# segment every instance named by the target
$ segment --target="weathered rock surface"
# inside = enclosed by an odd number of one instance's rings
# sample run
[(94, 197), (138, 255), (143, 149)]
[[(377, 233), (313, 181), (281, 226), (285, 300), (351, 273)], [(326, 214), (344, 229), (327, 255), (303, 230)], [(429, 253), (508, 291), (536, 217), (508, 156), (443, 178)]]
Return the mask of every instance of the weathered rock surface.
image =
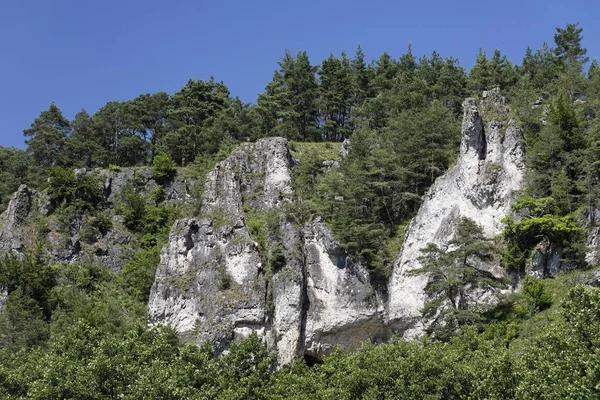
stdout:
[(307, 296), (309, 304), (306, 317), (305, 342), (305, 354), (316, 356), (329, 352), (339, 345), (350, 350), (358, 348), (363, 340), (386, 341), (391, 335), (391, 331), (384, 323), (384, 308), (378, 294), (370, 284), (367, 271), (359, 264), (355, 264), (339, 247), (338, 243), (331, 238), (331, 233), (324, 224), (317, 222), (306, 228), (304, 246), (306, 257), (307, 283)]
[[(316, 220), (299, 228), (287, 220), (281, 207), (290, 201), (292, 160), (285, 138), (269, 138), (244, 146), (218, 165), (207, 177), (200, 219), (188, 219), (177, 221), (171, 232), (168, 246), (162, 252), (161, 261), (150, 296), (149, 313), (151, 323), (170, 325), (184, 336), (199, 342), (210, 341), (217, 350), (224, 351), (230, 342), (256, 331), (272, 349), (278, 350), (280, 364), (288, 363), (295, 357), (306, 355), (320, 357), (339, 344), (350, 350), (357, 348), (363, 340), (384, 340), (392, 334), (384, 323), (383, 306), (369, 282), (367, 270), (346, 256), (322, 221)], [(254, 243), (248, 225), (258, 218), (272, 220), (265, 243)], [(273, 254), (278, 246), (285, 260), (282, 266), (273, 261)]]
[[(149, 300), (149, 323), (172, 326), (184, 338), (199, 344), (209, 340), (218, 352), (227, 351), (230, 343), (256, 332), (272, 350), (277, 350), (280, 364), (287, 364), (297, 357), (319, 358), (338, 345), (353, 351), (364, 341), (386, 341), (396, 332), (409, 338), (422, 332), (421, 310), (426, 300), (423, 289), (427, 278), (408, 273), (420, 267), (418, 259), (423, 248), (430, 242), (443, 246), (451, 239), (459, 219), (466, 216), (481, 225), (486, 235), (495, 237), (502, 229), (501, 219), (511, 212), (510, 207), (522, 186), (525, 166), (521, 130), (511, 118), (498, 90), (484, 92), (482, 100), (467, 99), (463, 104), (464, 110), (460, 156), (455, 166), (437, 180), (425, 196), (419, 212), (407, 227), (404, 244), (394, 266), (386, 293), (380, 293), (371, 285), (366, 268), (344, 252), (320, 217), (299, 227), (287, 218), (287, 205), (292, 203), (292, 170), (294, 163), (284, 138), (268, 138), (242, 145), (206, 176), (199, 218), (187, 218), (176, 221), (171, 230), (168, 243), (163, 249)], [(0, 252), (22, 253), (36, 240), (47, 241), (47, 255), (60, 262), (90, 261), (117, 271), (123, 266), (136, 240), (123, 226), (121, 218), (112, 210), (113, 229), (90, 239), (82, 231), (83, 221), (71, 221), (67, 231), (61, 230), (45, 195), (21, 186), (0, 218)], [(120, 192), (129, 184), (149, 196), (157, 185), (149, 168), (125, 168), (117, 171), (76, 171), (99, 174), (107, 203), (118, 204)], [(539, 246), (532, 259), (532, 274), (552, 275), (559, 266), (562, 248)], [(162, 189), (166, 203), (182, 203), (190, 200), (190, 181), (178, 176)], [(600, 256), (600, 228), (593, 228), (588, 239), (588, 263), (597, 263)], [(350, 144), (345, 141), (340, 154), (347, 154)], [(498, 265), (489, 265), (493, 273), (502, 273)], [(0, 287), (0, 313), (3, 306), (3, 293)], [(323, 167), (336, 168), (333, 162)]]
[(587, 253), (586, 251), (585, 261), (590, 265), (596, 265), (600, 264), (600, 227), (595, 227), (591, 229), (591, 230), (586, 239)]
[(467, 217), (481, 225), (485, 234), (491, 237), (502, 231), (501, 219), (512, 211), (510, 207), (522, 185), (525, 163), (521, 130), (510, 117), (498, 90), (484, 92), (482, 100), (467, 99), (463, 104), (464, 114), (462, 126), (462, 141), (459, 160), (447, 173), (437, 179), (426, 195), (418, 213), (407, 228), (405, 241), (400, 254), (394, 265), (389, 287), (388, 321), (392, 327), (408, 337), (422, 332), (423, 326), (420, 320), (420, 312), (426, 299), (423, 290), (428, 278), (407, 273), (420, 267), (419, 258), (422, 249), (429, 243), (443, 245), (451, 239), (460, 218)]
[(13, 195), (10, 201), (7, 209), (0, 217), (0, 252), (12, 252), (21, 253), (24, 251), (25, 239), (30, 236), (26, 234), (24, 224), (34, 206), (34, 200), (35, 192), (25, 185), (21, 185)]
[(249, 327), (259, 331), (266, 318), (265, 297), (265, 281), (261, 275), (261, 261), (245, 228), (241, 227), (235, 230), (229, 225), (217, 226), (214, 220), (205, 219), (197, 220), (186, 219), (178, 221), (173, 228), (168, 246), (163, 250), (161, 264), (158, 270), (149, 305), (150, 317), (152, 321), (170, 325), (179, 332), (189, 335), (195, 334), (199, 344), (209, 339), (219, 349), (225, 349), (233, 334), (244, 335)]
[(538, 277), (543, 277), (554, 276), (558, 273), (560, 269), (565, 267), (561, 261), (564, 253), (564, 249), (560, 244), (552, 243), (540, 243), (534, 250), (531, 261), (530, 275)]
[[(32, 249), (36, 243), (42, 243), (45, 254), (51, 261), (68, 263), (79, 262), (89, 262), (110, 268), (116, 271), (120, 270), (135, 249), (135, 237), (122, 225), (122, 218), (118, 216), (114, 207), (118, 200), (119, 193), (128, 184), (134, 189), (148, 196), (158, 184), (154, 181), (151, 169), (147, 167), (139, 168), (124, 168), (117, 170), (88, 170), (84, 168), (75, 170), (75, 174), (91, 174), (97, 178), (102, 187), (106, 202), (110, 205), (107, 212), (112, 221), (112, 229), (107, 232), (99, 232), (93, 229), (87, 220), (80, 215), (62, 216), (57, 215), (44, 192), (35, 191), (25, 185), (21, 185), (11, 200), (6, 211), (0, 215), (0, 255), (10, 252), (22, 255), (27, 249)], [(180, 204), (189, 200), (191, 180), (178, 176), (163, 186), (164, 202)]]

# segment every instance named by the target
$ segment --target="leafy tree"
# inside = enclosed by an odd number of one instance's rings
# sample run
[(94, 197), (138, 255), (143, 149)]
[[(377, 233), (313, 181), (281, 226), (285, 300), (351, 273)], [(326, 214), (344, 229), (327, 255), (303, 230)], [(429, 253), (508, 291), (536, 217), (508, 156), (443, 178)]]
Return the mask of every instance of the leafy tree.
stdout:
[(528, 78), (529, 82), (534, 89), (541, 90), (539, 89), (547, 90), (552, 83), (557, 79), (559, 73), (559, 69), (555, 60), (555, 55), (553, 50), (549, 47), (547, 43), (543, 43), (543, 48), (536, 50), (534, 54), (529, 46), (522, 62), (521, 70), (522, 74)]
[(476, 61), (471, 70), (469, 75), (469, 79), (468, 86), (472, 93), (479, 94), (481, 91), (491, 89), (492, 87), (492, 83), (490, 75), (490, 70), (489, 61), (487, 57), (486, 52), (482, 49), (480, 49), (476, 57)]
[(518, 78), (518, 72), (507, 57), (501, 54), (500, 50), (496, 49), (492, 58), (490, 61), (489, 66), (490, 78), (493, 86), (498, 87), (503, 91), (505, 91), (513, 86), (516, 82)]
[(184, 165), (193, 161), (198, 154), (212, 154), (216, 153), (223, 138), (223, 132), (216, 132), (209, 129), (218, 115), (229, 102), (229, 89), (221, 82), (215, 82), (212, 77), (209, 81), (191, 80), (179, 91), (172, 96), (167, 111), (167, 120), (169, 127), (169, 132), (164, 135), (160, 143), (160, 150), (167, 154), (179, 165)]
[(159, 143), (166, 130), (166, 125), (167, 111), (170, 99), (168, 94), (164, 92), (158, 92), (154, 94), (143, 94), (135, 98), (132, 102), (132, 107), (138, 121), (141, 135), (144, 140), (150, 143), (150, 161), (153, 161)]
[(292, 95), (291, 98), (292, 110), (294, 111), (290, 113), (290, 119), (297, 131), (298, 137), (304, 140), (312, 140), (319, 139), (317, 128), (318, 105), (316, 101), (317, 97), (318, 84), (315, 74), (317, 70), (317, 66), (312, 66), (309, 60), (308, 55), (305, 51), (300, 51), (294, 59), (288, 51), (280, 63), (280, 65), (288, 89)]
[(397, 74), (398, 70), (397, 62), (391, 57), (389, 53), (385, 52), (375, 61), (373, 70), (374, 72), (373, 85), (375, 89), (380, 92), (391, 89), (393, 85), (393, 82)]
[(265, 120), (263, 124), (265, 131), (272, 135), (279, 135), (298, 140), (318, 140), (318, 84), (315, 74), (318, 68), (311, 65), (307, 53), (303, 50), (294, 57), (288, 50), (279, 62), (279, 70), (274, 73), (273, 80), (267, 85), (265, 93), (259, 95), (258, 102), (259, 111)]
[(154, 157), (152, 165), (153, 176), (156, 181), (161, 184), (165, 183), (169, 181), (175, 176), (176, 172), (176, 164), (168, 155), (164, 154), (159, 154)]
[(350, 62), (352, 85), (353, 89), (352, 102), (353, 105), (358, 106), (362, 105), (366, 99), (373, 96), (371, 85), (373, 78), (373, 69), (368, 66), (365, 61), (365, 55), (360, 45), (356, 49), (355, 57)]
[(218, 115), (212, 128), (220, 133), (221, 131), (224, 136), (219, 150), (230, 147), (230, 143), (234, 141), (254, 141), (264, 136), (261, 125), (261, 119), (255, 107), (248, 103), (244, 103), (237, 97), (230, 100), (225, 108)]
[(102, 160), (105, 167), (111, 164), (126, 166), (142, 164), (146, 162), (148, 151), (148, 146), (145, 140), (140, 136), (141, 128), (141, 123), (138, 116), (134, 112), (134, 106), (133, 102), (125, 102), (111, 101), (99, 109), (92, 117), (95, 131), (102, 143), (104, 159)]
[(447, 57), (441, 69), (438, 80), (439, 90), (434, 98), (441, 101), (457, 116), (462, 114), (462, 102), (466, 94), (467, 78), (464, 69), (459, 65), (457, 60), (451, 57)]
[(122, 189), (119, 195), (119, 200), (118, 211), (123, 217), (125, 226), (129, 229), (135, 232), (141, 232), (143, 229), (145, 219), (147, 211), (147, 201), (143, 194), (136, 190), (131, 182), (127, 182)]
[(321, 118), (323, 121), (323, 135), (326, 140), (342, 141), (349, 133), (348, 127), (351, 107), (352, 87), (351, 66), (350, 61), (343, 52), (340, 60), (332, 55), (327, 59), (323, 61), (319, 69), (320, 86), (319, 84), (321, 104)]
[(46, 264), (43, 258), (41, 246), (37, 246), (34, 251), (26, 253), (24, 257), (20, 258), (13, 254), (5, 255), (0, 261), (0, 286), (7, 292), (6, 305), (6, 310), (0, 317), (0, 340), (3, 346), (15, 349), (28, 348), (42, 344), (48, 337), (49, 332), (48, 327), (52, 311), (50, 291), (55, 282), (56, 276), (52, 267)]
[(504, 262), (508, 270), (523, 271), (533, 249), (541, 242), (561, 245), (565, 250), (564, 259), (573, 266), (581, 265), (581, 254), (577, 246), (581, 236), (581, 229), (576, 221), (569, 215), (561, 217), (555, 214), (557, 212), (555, 199), (549, 197), (537, 199), (529, 196), (523, 196), (517, 200), (512, 209), (522, 214), (522, 219), (517, 222), (509, 215), (502, 220), (506, 225), (503, 234), (508, 243), (506, 252), (504, 256)]
[(549, 292), (541, 279), (528, 276), (523, 280), (521, 291), (533, 313), (546, 309), (552, 305), (552, 294)]
[(50, 170), (48, 181), (48, 191), (49, 199), (53, 207), (57, 207), (62, 204), (73, 205), (79, 210), (86, 210), (88, 211), (101, 209), (104, 205), (104, 196), (102, 192), (100, 182), (90, 174), (84, 173), (75, 174), (73, 170), (64, 168), (57, 167)]
[(523, 366), (522, 378), (516, 387), (516, 394), (518, 398), (527, 399), (563, 397), (580, 398), (597, 398), (600, 392), (596, 383), (600, 368), (597, 357), (600, 343), (598, 339), (600, 293), (598, 289), (582, 286), (578, 286), (570, 290), (560, 312), (563, 319), (541, 329), (539, 333), (527, 346), (521, 362)]

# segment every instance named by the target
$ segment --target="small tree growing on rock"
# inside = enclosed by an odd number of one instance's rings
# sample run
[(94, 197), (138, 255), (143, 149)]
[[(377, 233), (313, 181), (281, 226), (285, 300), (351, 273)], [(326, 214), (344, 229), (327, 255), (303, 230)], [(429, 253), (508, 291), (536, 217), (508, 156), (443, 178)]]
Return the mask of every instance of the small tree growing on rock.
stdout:
[(491, 290), (495, 291), (504, 285), (503, 280), (495, 276), (485, 267), (495, 260), (497, 252), (492, 240), (485, 237), (481, 227), (471, 219), (461, 218), (455, 236), (443, 247), (431, 243), (423, 250), (420, 259), (422, 267), (414, 270), (412, 274), (427, 274), (428, 280), (424, 290), (428, 298), (422, 313), (424, 318), (431, 322), (427, 332), (437, 339), (446, 340), (461, 326), (478, 322), (482, 320), (481, 308), (474, 299), (474, 295), (480, 290)]

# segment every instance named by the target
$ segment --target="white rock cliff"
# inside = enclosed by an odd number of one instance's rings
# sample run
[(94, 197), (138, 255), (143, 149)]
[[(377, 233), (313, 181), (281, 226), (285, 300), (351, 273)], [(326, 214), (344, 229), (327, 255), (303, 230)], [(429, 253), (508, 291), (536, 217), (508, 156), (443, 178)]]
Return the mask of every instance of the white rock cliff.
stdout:
[(426, 195), (418, 213), (407, 228), (405, 241), (399, 256), (394, 265), (389, 285), (388, 322), (396, 330), (410, 338), (422, 332), (424, 327), (419, 315), (426, 299), (423, 290), (427, 280), (426, 276), (410, 275), (409, 271), (420, 268), (419, 258), (421, 251), (429, 242), (442, 246), (452, 238), (458, 218), (468, 217), (480, 225), (487, 236), (494, 237), (502, 231), (501, 219), (511, 212), (511, 205), (522, 187), (525, 167), (525, 157), (521, 131), (517, 124), (508, 117), (508, 111), (498, 90), (484, 92), (482, 100), (467, 99), (463, 104), (464, 114), (462, 126), (462, 142), (458, 163), (445, 174), (436, 180)]
[[(384, 306), (370, 284), (366, 268), (348, 259), (323, 222), (318, 219), (299, 228), (288, 221), (281, 207), (291, 201), (291, 170), (293, 163), (285, 138), (268, 138), (244, 146), (218, 165), (207, 178), (200, 219), (185, 219), (176, 222), (171, 232), (169, 243), (163, 251), (150, 298), (149, 313), (151, 323), (168, 325), (199, 343), (209, 340), (218, 351), (226, 351), (230, 342), (256, 331), (272, 349), (277, 349), (280, 363), (285, 364), (299, 356), (319, 357), (339, 345), (353, 351), (364, 340), (386, 340), (392, 333), (384, 323)], [(265, 244), (254, 243), (248, 227), (249, 220), (256, 217), (271, 220)], [(269, 259), (274, 246), (279, 246), (286, 261), (275, 270)]]

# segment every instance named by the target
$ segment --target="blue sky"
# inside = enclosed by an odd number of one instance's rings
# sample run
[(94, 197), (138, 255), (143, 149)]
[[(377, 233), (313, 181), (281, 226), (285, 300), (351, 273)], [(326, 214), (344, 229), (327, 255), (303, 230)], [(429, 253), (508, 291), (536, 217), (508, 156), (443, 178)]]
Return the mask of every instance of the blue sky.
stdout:
[(519, 64), (528, 44), (537, 50), (545, 40), (552, 44), (555, 27), (563, 27), (570, 22), (580, 22), (589, 57), (600, 56), (600, 2), (593, 0), (445, 1), (319, 0), (287, 1), (245, 0), (198, 1), (112, 0), (94, 1), (72, 0), (0, 0), (0, 145), (24, 147), (22, 131), (29, 126), (36, 116), (54, 101), (69, 119), (83, 108), (92, 113), (108, 101), (130, 99), (142, 93), (162, 91), (173, 93), (189, 79), (207, 79), (211, 76), (224, 81), (232, 93), (247, 102), (253, 102), (269, 81), (285, 49), (293, 51), (306, 50), (314, 65), (332, 53), (338, 54), (344, 49), (352, 56), (359, 43), (370, 60), (385, 51), (398, 58), (411, 42), (414, 55), (430, 54), (434, 49), (444, 56), (455, 56), (465, 68), (470, 68), (480, 47), (491, 53), (496, 47)]

